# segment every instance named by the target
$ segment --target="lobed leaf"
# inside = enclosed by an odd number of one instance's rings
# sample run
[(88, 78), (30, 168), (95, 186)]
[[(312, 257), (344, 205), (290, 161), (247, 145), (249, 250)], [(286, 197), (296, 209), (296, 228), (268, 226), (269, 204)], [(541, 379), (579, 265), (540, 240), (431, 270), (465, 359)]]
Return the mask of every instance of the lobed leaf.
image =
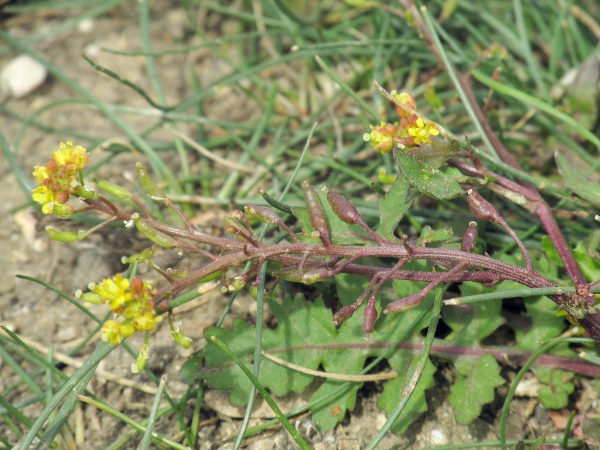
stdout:
[(480, 415), (482, 410), (482, 406), (493, 401), (495, 393), (495, 388), (505, 383), (505, 380), (499, 375), (501, 368), (495, 358), (491, 355), (486, 354), (477, 359), (469, 357), (464, 357), (458, 358), (455, 362), (458, 380), (451, 388), (451, 392), (448, 399), (454, 410), (456, 421), (460, 424), (468, 424)]
[(401, 220), (406, 212), (412, 204), (412, 201), (407, 201), (407, 196), (409, 188), (409, 183), (405, 176), (397, 176), (390, 189), (380, 200), (380, 215), (379, 226), (377, 230), (377, 234), (386, 240), (395, 241), (399, 240), (394, 234)]
[(421, 193), (438, 200), (449, 200), (464, 195), (464, 191), (459, 183), (468, 179), (458, 169), (452, 168), (448, 168), (442, 171), (429, 164), (417, 161), (402, 151), (395, 151), (394, 156), (397, 164), (400, 170), (412, 185), (414, 185)]

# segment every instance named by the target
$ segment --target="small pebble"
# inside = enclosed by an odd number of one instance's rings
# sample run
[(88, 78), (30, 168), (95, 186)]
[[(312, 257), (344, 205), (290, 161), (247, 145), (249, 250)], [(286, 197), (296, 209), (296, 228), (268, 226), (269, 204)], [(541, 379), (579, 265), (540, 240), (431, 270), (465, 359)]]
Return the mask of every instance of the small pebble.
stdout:
[(0, 94), (3, 100), (8, 97), (21, 98), (29, 94), (42, 85), (47, 75), (47, 70), (42, 64), (27, 55), (22, 55), (15, 58), (4, 67), (0, 73)]

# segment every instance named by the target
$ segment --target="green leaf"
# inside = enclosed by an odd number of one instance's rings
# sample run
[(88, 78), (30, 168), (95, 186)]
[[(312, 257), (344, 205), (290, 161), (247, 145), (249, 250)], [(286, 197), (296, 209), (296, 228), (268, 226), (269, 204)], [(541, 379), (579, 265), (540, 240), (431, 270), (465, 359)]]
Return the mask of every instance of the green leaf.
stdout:
[[(314, 302), (306, 302), (299, 296), (292, 300), (286, 300), (281, 303), (271, 300), (268, 304), (278, 322), (277, 328), (263, 330), (263, 351), (297, 365), (315, 370), (320, 366), (327, 372), (339, 374), (357, 374), (364, 368), (367, 358), (375, 357), (387, 350), (384, 344), (396, 341), (421, 313), (431, 307), (431, 302), (426, 301), (412, 310), (400, 314), (381, 317), (371, 335), (371, 341), (375, 345), (365, 345), (365, 337), (360, 316), (364, 311), (364, 306), (359, 309), (354, 316), (336, 329), (333, 324), (332, 313), (320, 299)], [(253, 354), (255, 334), (253, 327), (240, 320), (235, 320), (232, 330), (211, 327), (204, 332), (208, 342), (204, 350), (203, 376), (209, 386), (216, 389), (230, 389), (230, 402), (236, 405), (244, 405), (247, 401), (250, 383), (241, 370), (208, 339), (211, 335), (215, 335), (246, 363), (250, 365)], [(262, 385), (278, 396), (282, 396), (292, 392), (298, 394), (304, 391), (315, 377), (278, 364), (268, 359), (262, 359), (259, 378)], [(357, 393), (362, 383), (348, 385), (347, 390), (314, 408), (313, 419), (321, 431), (330, 429), (343, 419), (347, 411), (354, 408)], [(350, 297), (353, 303), (367, 285), (369, 280), (353, 276), (339, 275), (336, 279), (341, 298)], [(326, 380), (313, 395), (313, 399), (317, 399), (339, 387), (340, 381)], [(423, 327), (427, 325), (426, 317), (419, 325)], [(419, 342), (415, 334), (409, 341)], [(407, 354), (412, 355), (418, 352), (404, 350)]]
[(571, 381), (575, 375), (571, 372), (564, 371), (559, 369), (545, 368), (547, 370), (537, 370), (536, 375), (540, 382), (547, 384), (538, 391), (538, 398), (544, 407), (548, 409), (560, 409), (566, 407), (568, 402), (568, 397), (574, 390), (574, 386)]
[(396, 162), (401, 171), (411, 184), (415, 186), (421, 193), (438, 200), (449, 200), (464, 195), (464, 191), (458, 182), (467, 179), (461, 172), (454, 168), (448, 168), (443, 171), (436, 169), (432, 165), (422, 162), (417, 161), (402, 151), (395, 151), (394, 154)]
[(418, 246), (423, 247), (427, 244), (432, 242), (445, 241), (449, 239), (453, 236), (453, 232), (451, 228), (447, 229), (443, 229), (433, 230), (429, 225), (425, 225), (422, 230), (419, 238), (418, 239)]
[(475, 360), (469, 357), (463, 357), (459, 358), (460, 363), (454, 363), (458, 373), (458, 380), (451, 388), (451, 392), (448, 399), (454, 410), (456, 421), (460, 424), (468, 424), (481, 414), (482, 406), (493, 401), (495, 393), (495, 388), (505, 383), (505, 381), (499, 374), (501, 369), (495, 358), (491, 355), (486, 354)]
[[(404, 390), (410, 382), (419, 359), (420, 355), (404, 351), (399, 351), (394, 356), (389, 359), (390, 365), (399, 373), (398, 377), (386, 383), (384, 389), (377, 402), (378, 406), (385, 411), (387, 416), (392, 412), (399, 401)], [(425, 396), (425, 391), (435, 385), (434, 376), (436, 369), (432, 362), (428, 361), (419, 382), (416, 386), (412, 395), (402, 413), (394, 424), (391, 429), (395, 434), (401, 434), (405, 432), (411, 423), (418, 419), (421, 414), (427, 410), (427, 404)]]
[[(473, 346), (480, 346), (482, 340), (491, 334), (499, 327), (505, 323), (505, 319), (501, 316), (502, 304), (502, 300), (493, 300), (466, 306), (448, 306), (443, 308), (442, 317), (444, 322), (452, 329), (452, 333), (446, 339), (458, 345)], [(460, 288), (462, 296), (477, 295), (489, 292), (493, 292), (495, 288), (486, 288), (477, 283), (471, 282), (463, 282)]]
[[(539, 296), (535, 297), (529, 297), (524, 300), (525, 306), (531, 317), (532, 323), (528, 330), (524, 330), (521, 328), (515, 328), (517, 345), (520, 349), (530, 351), (535, 351), (544, 343), (551, 339), (560, 335), (563, 331), (566, 325), (564, 317), (557, 316), (558, 306), (551, 300), (544, 296)], [(506, 286), (510, 289), (512, 287)]]
[(397, 176), (388, 193), (380, 199), (380, 222), (376, 233), (385, 240), (396, 241), (400, 240), (394, 234), (401, 220), (406, 212), (412, 204), (412, 201), (407, 201), (407, 197), (409, 186), (408, 180), (402, 176)]
[(588, 282), (593, 282), (600, 279), (600, 262), (596, 259), (591, 257), (586, 250), (584, 242), (580, 241), (573, 250), (573, 254), (583, 274)]
[(573, 166), (564, 154), (556, 152), (555, 159), (560, 173), (566, 186), (577, 195), (582, 198), (597, 206), (600, 206), (600, 185), (589, 181), (584, 177), (581, 170)]

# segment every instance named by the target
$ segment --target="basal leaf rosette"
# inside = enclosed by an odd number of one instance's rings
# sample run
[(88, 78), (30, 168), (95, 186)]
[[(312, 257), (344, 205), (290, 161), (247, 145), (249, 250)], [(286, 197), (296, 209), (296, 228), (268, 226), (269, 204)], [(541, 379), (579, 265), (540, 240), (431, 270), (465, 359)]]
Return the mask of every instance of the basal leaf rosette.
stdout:
[(53, 156), (45, 166), (35, 166), (33, 175), (40, 185), (32, 193), (33, 200), (42, 205), (42, 213), (47, 214), (56, 214), (62, 218), (68, 218), (74, 211), (73, 207), (66, 204), (71, 196), (82, 186), (81, 179), (81, 170), (88, 164), (88, 154), (85, 148), (75, 145), (71, 142), (60, 143), (59, 150), (54, 151)]

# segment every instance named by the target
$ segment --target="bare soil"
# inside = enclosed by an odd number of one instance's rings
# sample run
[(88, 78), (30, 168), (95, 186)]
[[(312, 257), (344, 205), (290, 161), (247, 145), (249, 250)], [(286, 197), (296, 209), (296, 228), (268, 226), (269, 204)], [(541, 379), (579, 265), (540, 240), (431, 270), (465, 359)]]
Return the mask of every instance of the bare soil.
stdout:
[[(67, 245), (50, 241), (43, 230), (48, 223), (65, 230), (86, 227), (44, 216), (28, 204), (29, 198), (20, 187), (3, 157), (0, 161), (1, 193), (0, 218), (0, 321), (42, 354), (48, 354), (51, 346), (65, 373), (71, 373), (93, 350), (95, 342), (89, 343), (69, 360), (65, 355), (96, 327), (83, 313), (55, 294), (35, 283), (15, 278), (16, 273), (31, 276), (50, 283), (71, 295), (88, 284), (124, 270), (119, 258), (142, 248), (137, 237), (125, 229), (99, 233), (83, 241)], [(140, 49), (137, 9), (128, 4), (56, 36), (48, 36), (32, 46), (46, 59), (106, 103), (144, 108), (148, 106), (138, 94), (96, 71), (81, 56), (82, 52), (150, 91), (143, 57), (125, 57), (105, 52), (101, 48), (126, 51)], [(429, 411), (403, 436), (388, 435), (380, 445), (381, 449), (417, 449), (443, 445), (495, 440), (500, 397), (482, 417), (468, 426), (458, 425), (446, 400), (452, 375), (450, 371), (441, 371), (436, 378), (436, 387), (429, 392)], [(185, 351), (173, 343), (165, 326), (153, 336), (149, 367), (158, 376), (169, 374), (167, 392), (177, 399), (188, 387), (178, 379), (178, 370), (190, 355), (204, 346), (202, 331), (216, 322), (227, 300), (217, 289), (179, 311), (185, 333), (195, 341), (192, 348)], [(103, 363), (88, 388), (114, 407), (137, 419), (147, 418), (156, 388), (145, 375), (132, 375), (130, 371), (131, 358), (121, 349), (116, 349)], [(367, 385), (361, 392), (356, 410), (335, 430), (323, 433), (316, 431), (308, 416), (296, 420), (297, 427), (316, 449), (361, 449), (386, 419), (376, 405), (378, 385)], [(157, 61), (168, 104), (174, 104), (188, 94), (187, 69), (192, 68), (206, 84), (230, 69), (227, 64), (206, 50), (184, 54), (163, 56)], [(16, 151), (20, 166), (29, 174), (34, 165), (43, 165), (60, 141), (78, 140), (66, 132), (48, 133), (29, 125), (22, 134), (23, 121), (0, 115), (1, 131)], [(208, 391), (205, 400), (199, 439), (200, 449), (224, 449), (232, 447), (226, 439), (234, 437), (241, 423), (238, 410), (230, 406), (222, 393)], [(123, 133), (93, 108), (72, 103), (51, 108), (34, 119), (60, 130), (83, 130), (94, 136), (112, 136), (115, 140), (124, 139)], [(82, 426), (77, 449), (103, 449), (128, 430), (124, 424), (94, 408), (84, 405), (72, 418), (72, 429)], [(510, 437), (561, 436), (546, 411), (529, 397), (513, 401), (509, 431)], [(167, 1), (153, 4), (152, 38), (154, 50), (167, 50), (185, 31), (185, 12)], [(62, 82), (50, 76), (41, 88), (23, 99), (8, 101), (5, 106), (27, 118), (49, 104), (76, 96)], [(15, 38), (24, 40), (60, 25), (73, 16), (34, 13), (7, 19), (3, 25)], [(240, 122), (258, 113), (251, 103), (233, 105), (227, 91), (209, 101), (205, 113), (212, 118), (239, 116)], [(249, 440), (247, 449), (289, 449), (297, 447), (283, 430), (274, 429)], [(101, 176), (118, 180), (132, 175), (135, 161), (143, 159), (141, 154), (120, 156), (101, 170)], [(0, 366), (0, 389), (11, 401), (24, 400), (34, 395), (21, 386), (16, 392), (9, 388), (19, 380), (5, 360)], [(580, 411), (597, 412), (597, 391), (584, 380), (580, 386), (577, 405)], [(234, 317), (252, 317), (254, 302), (242, 296), (238, 299), (226, 324)], [(157, 431), (171, 437), (182, 438), (173, 415), (159, 420)], [(148, 124), (143, 115), (122, 115), (131, 126), (140, 131)], [(0, 417), (0, 434), (13, 443), (17, 437), (4, 420)], [(209, 36), (227, 33), (231, 23), (216, 20)], [(43, 405), (36, 403), (22, 410), (34, 420)], [(166, 130), (158, 130), (149, 138), (169, 140), (173, 138)], [(16, 53), (0, 53), (0, 68), (8, 63)], [(282, 410), (292, 406), (296, 399), (282, 399)], [(215, 208), (209, 214), (218, 221), (224, 211)], [(32, 365), (12, 353), (23, 366), (33, 372)], [(140, 440), (137, 436), (124, 447), (134, 449)], [(98, 160), (107, 153), (97, 149), (91, 157)], [(141, 337), (131, 338), (133, 349), (141, 345)], [(176, 255), (165, 253), (165, 261), (174, 261)], [(508, 370), (503, 374), (508, 381), (515, 373)], [(103, 316), (103, 310), (99, 308), (94, 312)], [(251, 425), (265, 419), (255, 418)], [(45, 383), (41, 375), (36, 381)]]

